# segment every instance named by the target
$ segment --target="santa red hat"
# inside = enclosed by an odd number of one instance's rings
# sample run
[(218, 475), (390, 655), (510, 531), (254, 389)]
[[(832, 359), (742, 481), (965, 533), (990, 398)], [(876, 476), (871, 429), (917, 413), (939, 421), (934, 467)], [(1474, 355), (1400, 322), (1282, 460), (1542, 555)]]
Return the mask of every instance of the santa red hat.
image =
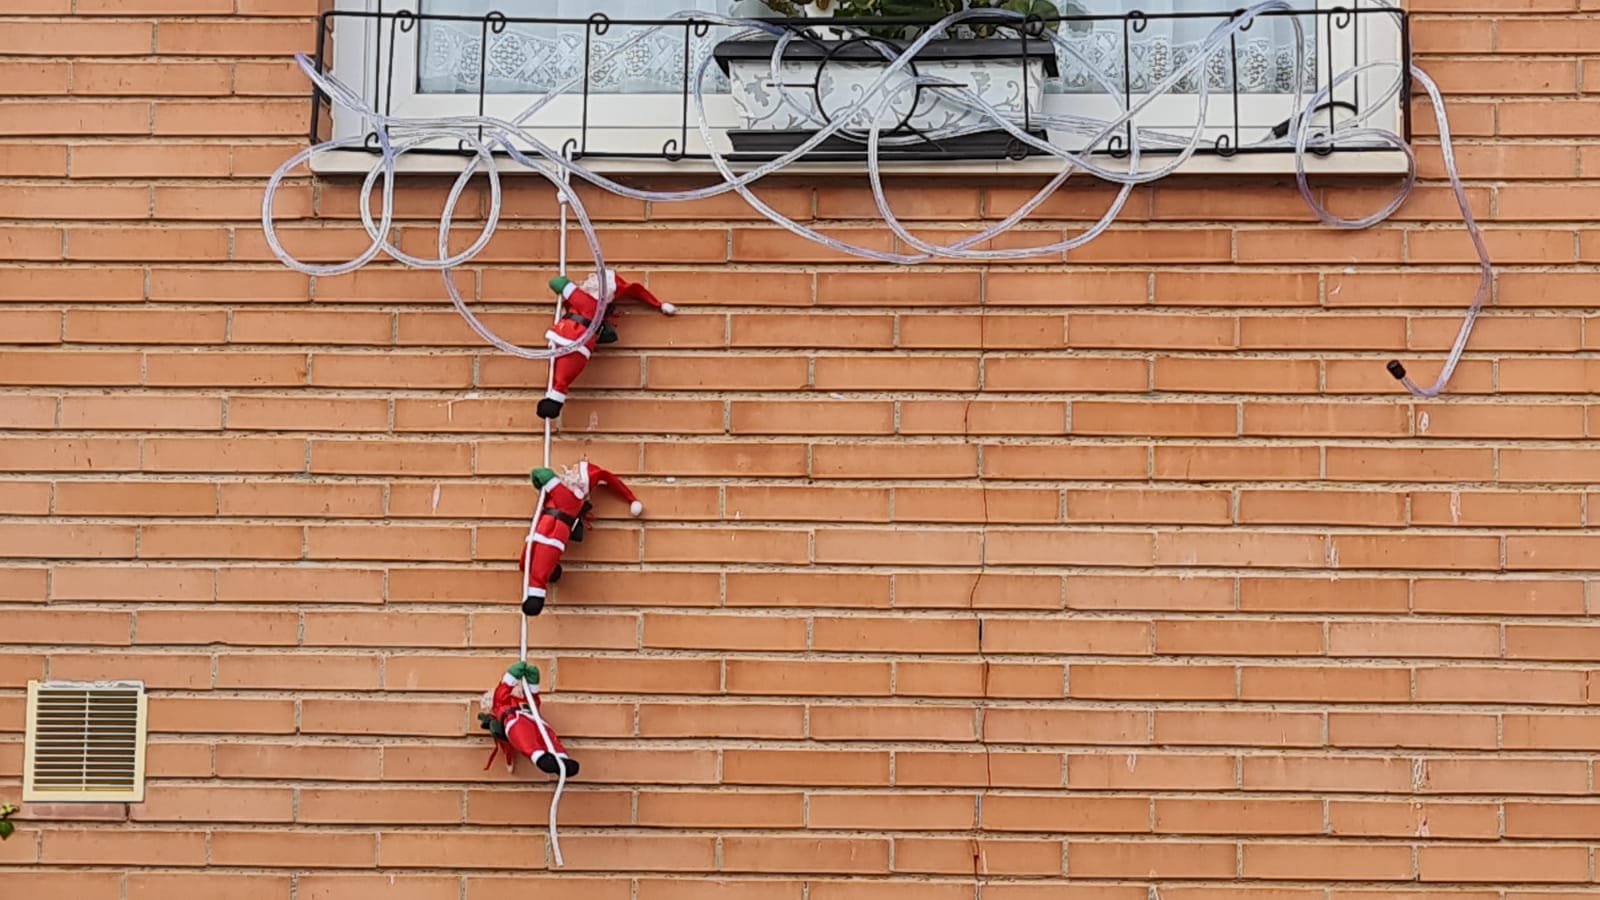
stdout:
[[(658, 309), (669, 316), (675, 314), (676, 308), (673, 304), (662, 302), (641, 284), (623, 279), (613, 270), (607, 269), (602, 273), (612, 296), (612, 301), (620, 300), (634, 300)], [(584, 289), (598, 299), (601, 295), (599, 275), (592, 275), (584, 283)]]
[(590, 494), (595, 486), (604, 486), (610, 489), (630, 505), (630, 514), (636, 517), (642, 515), (643, 505), (624, 482), (614, 474), (600, 466), (587, 460), (578, 462), (576, 473), (586, 497)]

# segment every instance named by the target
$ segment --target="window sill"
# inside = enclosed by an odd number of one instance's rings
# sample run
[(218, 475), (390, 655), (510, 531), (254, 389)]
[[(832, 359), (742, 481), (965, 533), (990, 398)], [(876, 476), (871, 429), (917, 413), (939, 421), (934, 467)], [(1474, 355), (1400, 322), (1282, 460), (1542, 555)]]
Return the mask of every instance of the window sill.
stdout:
[[(1047, 158), (1033, 158), (1022, 160), (995, 160), (883, 163), (884, 175), (952, 176), (960, 178), (975, 175), (1052, 175), (1062, 171), (1063, 161)], [(1373, 150), (1369, 151), (1334, 153), (1324, 157), (1306, 154), (1306, 171), (1311, 176), (1403, 176), (1409, 169), (1406, 154), (1395, 150)], [(1296, 169), (1292, 155), (1276, 154), (1194, 155), (1174, 175), (1292, 175)], [(716, 165), (708, 160), (653, 160), (610, 158), (593, 158), (582, 161), (587, 170), (610, 175), (718, 175)], [(379, 155), (358, 150), (326, 150), (315, 153), (308, 164), (313, 174), (330, 176), (366, 174), (379, 162)], [(473, 157), (453, 154), (406, 154), (395, 165), (401, 173), (455, 174), (461, 172)], [(792, 163), (778, 171), (790, 175), (866, 175), (865, 163), (857, 161)], [(497, 170), (502, 174), (542, 177), (508, 158), (497, 157)], [(1168, 163), (1169, 156), (1146, 156), (1140, 160), (1140, 171), (1150, 171)], [(759, 162), (729, 162), (728, 167), (737, 173), (757, 169)], [(1108, 157), (1101, 164), (1108, 168), (1119, 167), (1119, 161)]]

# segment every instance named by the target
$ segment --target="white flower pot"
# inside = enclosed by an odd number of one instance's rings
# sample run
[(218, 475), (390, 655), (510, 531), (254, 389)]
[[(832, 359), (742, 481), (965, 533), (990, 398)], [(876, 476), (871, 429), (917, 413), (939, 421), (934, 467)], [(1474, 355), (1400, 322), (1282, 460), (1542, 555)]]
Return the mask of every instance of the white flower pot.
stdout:
[[(1057, 76), (1055, 48), (1045, 39), (1023, 40), (995, 38), (989, 39), (942, 39), (929, 42), (910, 65), (893, 74), (866, 108), (846, 117), (847, 109), (861, 98), (889, 65), (881, 48), (890, 43), (898, 53), (908, 41), (853, 40), (791, 41), (785, 49), (777, 81), (773, 77), (771, 60), (777, 44), (770, 40), (725, 41), (713, 50), (718, 64), (728, 74), (733, 103), (746, 132), (814, 133), (841, 118), (859, 146), (876, 120), (886, 143), (933, 133), (996, 131), (1004, 142), (1012, 141), (982, 110), (971, 108), (936, 86), (910, 87), (914, 72), (964, 86), (998, 110), (1019, 127), (1029, 128), (1028, 116), (1041, 110), (1045, 80)], [(776, 147), (771, 138), (751, 140), (750, 135), (735, 135), (735, 145)]]

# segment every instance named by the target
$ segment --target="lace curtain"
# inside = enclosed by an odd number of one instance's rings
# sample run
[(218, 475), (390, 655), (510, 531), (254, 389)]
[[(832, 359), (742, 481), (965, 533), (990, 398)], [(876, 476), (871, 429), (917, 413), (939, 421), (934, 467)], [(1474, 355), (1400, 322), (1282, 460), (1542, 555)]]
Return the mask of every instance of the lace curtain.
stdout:
[[(1045, 83), (1045, 93), (1103, 93), (1096, 71), (1120, 89), (1126, 73), (1128, 90), (1137, 95), (1157, 86), (1198, 53), (1208, 34), (1227, 21), (1225, 13), (1246, 4), (1220, 0), (1075, 0), (1091, 15), (1120, 14), (1134, 8), (1151, 15), (1170, 13), (1224, 13), (1184, 19), (1147, 19), (1141, 32), (1119, 20), (1094, 22), (1092, 29), (1070, 30), (1064, 26), (1061, 35), (1089, 66), (1066, 52), (1058, 52), (1061, 79)], [(1301, 26), (1303, 46), (1301, 91), (1307, 95), (1315, 91), (1317, 15), (1288, 16), (1259, 16), (1247, 31), (1235, 34), (1233, 60), (1226, 51), (1213, 55), (1203, 67), (1182, 77), (1173, 90), (1177, 93), (1197, 93), (1202, 70), (1209, 92), (1231, 92), (1236, 67), (1239, 93), (1292, 93), (1295, 89), (1295, 22)], [(1315, 0), (1290, 0), (1295, 9), (1315, 10)]]
[[(687, 35), (691, 47), (687, 72), (691, 79), (717, 42), (735, 31), (726, 26), (715, 26), (698, 38), (684, 27), (666, 26), (612, 59), (605, 59), (624, 43), (651, 29), (650, 25), (612, 25), (602, 34), (590, 34), (587, 58), (594, 61), (589, 93), (659, 93), (681, 95), (685, 84), (684, 42)], [(542, 94), (582, 74), (585, 66), (585, 26), (510, 24), (497, 34), (490, 31), (483, 75), (485, 92)], [(546, 0), (536, 3), (519, 3), (514, 0), (420, 0), (422, 13), (480, 16), (496, 10), (508, 16), (583, 19), (602, 11), (609, 19), (659, 20), (681, 10), (699, 10), (726, 14), (729, 0)], [(422, 93), (477, 93), (484, 52), (484, 30), (477, 22), (423, 22), (417, 88)], [(703, 83), (707, 93), (727, 93), (728, 82), (714, 62), (706, 68)], [(567, 93), (577, 95), (584, 89), (580, 80)]]
[[(585, 64), (585, 26), (508, 25), (499, 33), (487, 32), (475, 22), (427, 22), (422, 25), (417, 89), (424, 93), (478, 93), (481, 68), (486, 92), (541, 94), (579, 75)], [(1126, 75), (1132, 93), (1149, 91), (1195, 54), (1208, 33), (1226, 19), (1211, 16), (1188, 19), (1149, 19), (1140, 33), (1129, 28), (1125, 68), (1123, 21), (1103, 21), (1084, 31), (1063, 30), (1063, 35), (1087, 65), (1065, 52), (1059, 53), (1061, 77), (1045, 84), (1045, 93), (1098, 93), (1103, 90), (1095, 70), (1120, 88)], [(611, 25), (604, 34), (590, 35), (588, 54), (596, 63), (588, 91), (601, 94), (634, 93), (680, 94), (685, 83), (684, 28), (666, 28), (603, 64), (604, 56), (649, 27)], [(1204, 71), (1209, 92), (1231, 92), (1235, 68), (1240, 93), (1287, 93), (1295, 90), (1294, 22), (1287, 16), (1265, 16), (1236, 38), (1236, 58), (1231, 63), (1227, 53), (1214, 55)], [(658, 19), (687, 8), (727, 14), (732, 0), (564, 0), (520, 5), (511, 0), (421, 0), (421, 12), (479, 16), (497, 10), (503, 14), (582, 19), (602, 10), (610, 19)], [(1230, 0), (1077, 0), (1092, 14), (1119, 14), (1133, 7), (1149, 14), (1176, 12), (1216, 13), (1234, 8)], [(1302, 85), (1307, 94), (1315, 88), (1317, 16), (1299, 16), (1304, 42)], [(687, 72), (691, 75), (730, 29), (719, 25), (700, 38), (689, 34), (690, 52)], [(714, 63), (707, 67), (704, 83), (707, 93), (727, 93), (727, 80)], [(1176, 93), (1195, 93), (1199, 86), (1193, 73), (1177, 83)], [(1294, 0), (1295, 7), (1313, 9), (1316, 0)]]

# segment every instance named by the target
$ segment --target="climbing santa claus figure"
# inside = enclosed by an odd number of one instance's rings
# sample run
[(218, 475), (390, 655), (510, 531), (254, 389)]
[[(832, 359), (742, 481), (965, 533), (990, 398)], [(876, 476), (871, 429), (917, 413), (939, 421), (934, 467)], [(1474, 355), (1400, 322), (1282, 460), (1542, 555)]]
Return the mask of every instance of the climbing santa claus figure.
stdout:
[(529, 757), (537, 768), (549, 774), (561, 774), (564, 768), (566, 777), (576, 776), (580, 768), (579, 763), (568, 755), (557, 733), (540, 715), (539, 669), (520, 660), (508, 668), (497, 687), (483, 694), (480, 702), (483, 710), (478, 717), (482, 728), (488, 731), (495, 740), (495, 747), (490, 756), (490, 765), (498, 753), (505, 752), (507, 772), (514, 772), (518, 757)]
[(524, 575), (525, 587), (522, 609), (525, 615), (538, 616), (544, 607), (548, 586), (558, 581), (562, 572), (560, 561), (569, 542), (580, 542), (592, 508), (590, 498), (593, 488), (598, 485), (608, 487), (628, 504), (632, 516), (642, 515), (643, 505), (620, 478), (596, 464), (585, 460), (560, 472), (542, 467), (532, 471), (531, 480), (544, 491), (542, 505), (527, 538), (519, 566)]
[[(565, 307), (562, 315), (544, 335), (552, 348), (571, 350), (551, 360), (552, 382), (536, 410), (539, 417), (549, 419), (559, 416), (571, 387), (588, 363), (597, 344), (615, 342), (618, 336), (611, 321), (618, 300), (637, 300), (670, 316), (677, 310), (673, 304), (662, 302), (642, 285), (624, 280), (609, 268), (600, 274), (591, 274), (581, 286), (560, 275), (549, 282), (550, 288), (562, 297)], [(611, 294), (603, 316), (599, 316), (602, 273)], [(598, 316), (603, 321), (586, 341), (582, 339)]]

